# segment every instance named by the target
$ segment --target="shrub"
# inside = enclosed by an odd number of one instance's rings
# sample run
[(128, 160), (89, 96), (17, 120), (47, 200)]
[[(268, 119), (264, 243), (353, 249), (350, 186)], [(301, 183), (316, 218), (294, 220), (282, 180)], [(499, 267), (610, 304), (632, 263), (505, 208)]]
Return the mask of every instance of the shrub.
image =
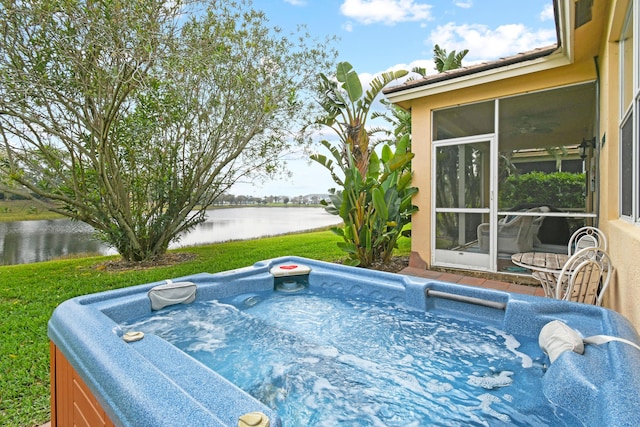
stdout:
[(574, 208), (584, 209), (586, 201), (585, 173), (557, 172), (553, 173), (531, 172), (526, 174), (508, 177), (500, 187), (499, 196), (499, 208), (506, 209), (520, 205), (530, 204), (547, 205), (565, 209)]

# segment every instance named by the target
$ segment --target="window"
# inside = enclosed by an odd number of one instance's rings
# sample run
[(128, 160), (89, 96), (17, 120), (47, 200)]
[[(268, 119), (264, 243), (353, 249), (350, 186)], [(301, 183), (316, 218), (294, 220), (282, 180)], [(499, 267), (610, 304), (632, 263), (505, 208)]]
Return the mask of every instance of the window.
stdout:
[(488, 101), (445, 109), (434, 112), (433, 117), (433, 140), (439, 140), (494, 133), (494, 101)]
[(594, 155), (591, 151), (585, 160), (581, 159), (577, 148), (583, 139), (592, 140), (595, 120), (596, 85), (590, 82), (519, 95), (501, 99), (499, 103), (499, 138), (498, 209), (503, 212), (544, 205), (563, 212), (582, 213), (592, 213), (592, 207), (587, 204), (587, 189), (584, 165)]
[(633, 146), (632, 131), (633, 129), (631, 117), (629, 115), (623, 123), (621, 130), (620, 141), (620, 152), (621, 156), (620, 165), (620, 185), (621, 189), (620, 210), (621, 215), (630, 218), (634, 215), (632, 210), (633, 202), (632, 198), (633, 190)]
[(636, 0), (630, 5), (620, 39), (620, 124), (619, 128), (620, 156), (619, 164), (620, 168), (620, 204), (619, 208), (620, 216), (636, 222), (640, 222), (640, 142), (639, 138), (640, 130), (640, 117), (639, 113), (640, 99), (640, 92), (638, 84), (640, 70), (638, 65), (639, 55), (637, 49), (636, 38), (638, 22), (634, 20), (633, 9), (639, 7)]
[(623, 112), (627, 110), (631, 105), (634, 93), (634, 85), (633, 83), (634, 77), (633, 68), (634, 70), (633, 31), (634, 21), (632, 12), (633, 4), (629, 11), (620, 41), (621, 73), (621, 97)]

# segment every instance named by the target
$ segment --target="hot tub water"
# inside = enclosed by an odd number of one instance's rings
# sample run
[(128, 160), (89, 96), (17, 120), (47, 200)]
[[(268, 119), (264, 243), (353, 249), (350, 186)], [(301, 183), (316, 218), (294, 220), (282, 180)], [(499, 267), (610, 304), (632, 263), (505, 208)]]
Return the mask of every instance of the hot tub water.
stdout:
[(137, 331), (157, 335), (170, 342), (278, 412), (285, 426), (333, 426), (337, 425), (364, 426), (408, 426), (466, 424), (489, 425), (582, 425), (566, 412), (550, 406), (541, 393), (544, 357), (534, 339), (513, 336), (490, 326), (468, 320), (437, 316), (396, 304), (320, 290), (305, 290), (294, 293), (274, 292), (245, 294), (226, 299), (200, 302), (163, 310), (121, 325), (122, 331)]
[[(88, 419), (107, 420), (96, 425), (172, 427), (176, 425), (230, 427), (261, 412), (273, 427), (291, 426), (554, 425), (615, 426), (640, 425), (640, 354), (637, 347), (640, 337), (628, 320), (606, 308), (484, 289), (327, 263), (299, 257), (281, 257), (238, 269), (211, 274), (201, 273), (73, 298), (57, 306), (47, 326), (51, 353), (52, 425), (72, 425)], [(583, 337), (606, 336), (616, 339), (602, 344), (585, 343), (584, 352), (566, 351), (547, 357), (542, 352), (552, 342), (542, 339), (544, 330), (559, 321)], [(154, 310), (153, 293), (169, 281), (196, 285), (195, 300)], [(304, 288), (294, 292), (278, 291), (277, 282), (292, 279), (280, 270), (293, 265), (309, 267), (307, 273), (297, 271), (295, 280), (305, 279)], [(160, 294), (168, 300), (175, 299), (173, 287)], [(125, 332), (137, 332), (142, 339), (128, 340)]]

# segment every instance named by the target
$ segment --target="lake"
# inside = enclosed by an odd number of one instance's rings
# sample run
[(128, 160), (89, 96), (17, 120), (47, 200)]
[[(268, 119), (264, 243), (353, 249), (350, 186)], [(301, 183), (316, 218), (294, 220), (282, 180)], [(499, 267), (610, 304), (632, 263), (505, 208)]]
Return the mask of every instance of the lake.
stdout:
[[(327, 213), (323, 208), (285, 207), (246, 207), (242, 208), (216, 209), (207, 211), (207, 220), (190, 232), (182, 236), (180, 240), (170, 245), (171, 249), (189, 246), (195, 246), (232, 240), (243, 240), (320, 228), (341, 223), (341, 218)], [(65, 219), (43, 220), (6, 222), (0, 222), (0, 247), (2, 251), (0, 258), (0, 265), (9, 265), (39, 262), (76, 254), (98, 254), (107, 255), (116, 254), (115, 250), (94, 239), (92, 227), (86, 224)]]

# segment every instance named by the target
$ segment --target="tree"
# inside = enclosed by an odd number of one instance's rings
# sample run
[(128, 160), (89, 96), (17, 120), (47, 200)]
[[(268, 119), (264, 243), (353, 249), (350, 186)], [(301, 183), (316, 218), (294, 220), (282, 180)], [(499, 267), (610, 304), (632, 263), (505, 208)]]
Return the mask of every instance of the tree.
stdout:
[(333, 58), (325, 43), (312, 42), (306, 34), (283, 35), (278, 29), (269, 29), (263, 13), (252, 10), (249, 1), (148, 0), (144, 1), (113, 0), (104, 2), (70, 0), (26, 2), (2, 1), (0, 28), (0, 135), (5, 154), (0, 170), (0, 191), (54, 202), (54, 211), (93, 226), (102, 240), (115, 247), (125, 260), (137, 261), (161, 256), (172, 241), (205, 219), (205, 209), (240, 179), (278, 174), (282, 166), (277, 158), (294, 144), (304, 142), (304, 135), (293, 132), (314, 114), (311, 97), (303, 95), (319, 70), (328, 68)]
[[(412, 175), (409, 165), (414, 154), (409, 151), (409, 136), (407, 134), (395, 143), (395, 151), (386, 143), (382, 148), (380, 158), (374, 150), (371, 154), (366, 174), (362, 176), (355, 164), (355, 159), (347, 147), (348, 160), (346, 165), (342, 165), (342, 154), (326, 140), (321, 142), (332, 153), (335, 163), (316, 153), (312, 158), (330, 170), (335, 181), (343, 188), (339, 192), (334, 189), (330, 190), (330, 202), (321, 201), (328, 212), (340, 216), (344, 225), (330, 229), (344, 240), (337, 245), (348, 254), (347, 264), (367, 267), (377, 262), (389, 263), (400, 236), (409, 236), (411, 231), (404, 228), (411, 222), (411, 215), (418, 210), (412, 203), (412, 196), (417, 193), (417, 188), (411, 187)], [(345, 178), (341, 180), (333, 169), (334, 164), (339, 164)]]
[[(320, 102), (326, 114), (316, 122), (331, 127), (338, 135), (340, 141), (339, 148), (324, 140), (320, 142), (331, 154), (332, 159), (320, 154), (314, 154), (311, 158), (329, 170), (333, 179), (342, 189), (338, 191), (330, 190), (330, 202), (322, 201), (328, 212), (338, 215), (343, 219), (343, 225), (331, 229), (344, 240), (337, 245), (348, 254), (348, 264), (367, 267), (379, 261), (385, 264), (389, 262), (399, 237), (408, 233), (404, 228), (411, 221), (411, 214), (418, 209), (410, 202), (417, 189), (410, 187), (412, 178), (410, 163), (413, 155), (410, 151), (409, 135), (405, 134), (395, 142), (395, 152), (389, 144), (383, 146), (379, 157), (370, 139), (373, 132), (365, 127), (373, 103), (378, 95), (387, 84), (409, 73), (403, 70), (383, 73), (373, 79), (368, 90), (364, 92), (358, 75), (347, 62), (338, 64), (336, 78), (332, 79), (322, 74), (319, 88)], [(341, 172), (342, 177), (335, 171), (336, 166)]]
[(448, 54), (445, 49), (441, 48), (437, 43), (434, 47), (434, 57), (435, 69), (440, 73), (455, 69), (462, 67), (462, 59), (468, 54), (469, 50), (465, 49), (458, 53), (454, 50)]
[(374, 102), (384, 87), (393, 81), (409, 74), (406, 70), (384, 72), (373, 79), (368, 90), (364, 92), (360, 79), (350, 63), (342, 62), (338, 64), (335, 79), (327, 77), (324, 73), (319, 73), (320, 81), (317, 91), (320, 96), (319, 102), (325, 113), (317, 122), (334, 130), (338, 136), (343, 148), (343, 166), (348, 162), (347, 148), (354, 155), (355, 165), (364, 177), (369, 163), (369, 157), (373, 148), (371, 141), (371, 132), (365, 126)]

